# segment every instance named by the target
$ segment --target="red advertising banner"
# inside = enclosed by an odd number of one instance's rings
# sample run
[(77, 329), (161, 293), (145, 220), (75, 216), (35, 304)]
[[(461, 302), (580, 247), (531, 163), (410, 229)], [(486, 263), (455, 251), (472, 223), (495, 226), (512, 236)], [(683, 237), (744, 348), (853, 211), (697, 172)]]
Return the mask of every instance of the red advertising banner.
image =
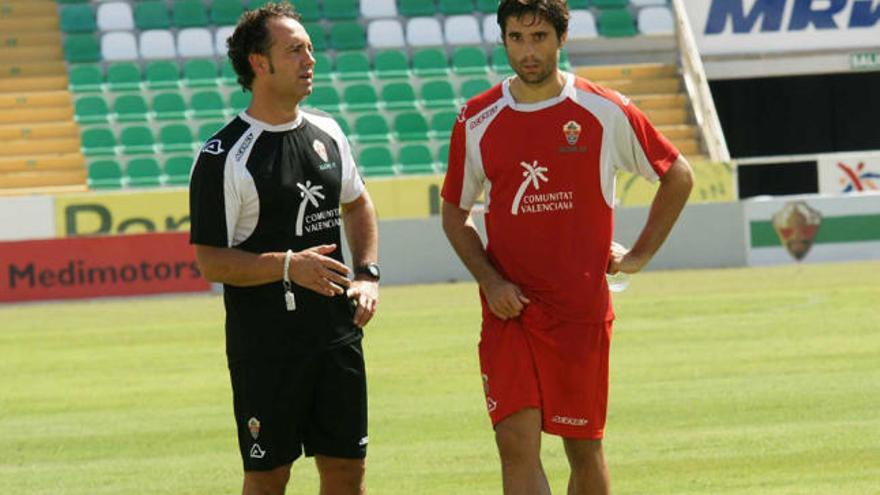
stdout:
[(103, 237), (81, 237), (0, 243), (0, 302), (101, 297), (114, 296), (206, 291), (210, 289), (209, 283), (202, 278), (196, 262), (194, 250), (188, 241), (188, 233), (177, 232)]

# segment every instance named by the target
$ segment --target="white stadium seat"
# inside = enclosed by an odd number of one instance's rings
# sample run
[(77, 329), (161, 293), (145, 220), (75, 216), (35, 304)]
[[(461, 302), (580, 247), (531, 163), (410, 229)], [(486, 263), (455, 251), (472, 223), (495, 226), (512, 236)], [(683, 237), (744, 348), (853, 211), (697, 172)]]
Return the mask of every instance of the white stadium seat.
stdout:
[(568, 34), (570, 38), (594, 38), (598, 37), (595, 19), (592, 13), (586, 10), (572, 10), (570, 14)]
[(426, 46), (433, 46), (444, 45), (443, 36), (440, 24), (434, 17), (415, 17), (408, 20), (406, 28), (406, 39), (408, 45), (417, 47)]
[(406, 43), (402, 25), (395, 19), (384, 19), (372, 21), (368, 24), (367, 35), (368, 45), (374, 48), (382, 48), (405, 47)]
[(396, 17), (398, 14), (395, 0), (362, 0), (360, 3), (360, 11), (363, 18), (371, 18)]
[(675, 25), (673, 16), (668, 7), (645, 7), (638, 12), (638, 24), (639, 30), (642, 34), (651, 35), (666, 35), (675, 33)]
[(218, 55), (222, 56), (226, 56), (228, 52), (227, 44), (226, 43), (228, 38), (231, 37), (235, 30), (235, 26), (224, 26), (216, 29), (215, 36), (215, 50)]
[(477, 18), (472, 15), (456, 15), (445, 18), (444, 29), (445, 37), (447, 44), (454, 45), (467, 45), (480, 44), (483, 40)]
[(496, 15), (487, 15), (483, 17), (482, 24), (482, 28), (483, 40), (487, 43), (501, 43), (501, 31), (498, 25)]
[(211, 57), (215, 54), (213, 38), (209, 30), (205, 28), (187, 28), (179, 31), (177, 38), (177, 51), (179, 56), (184, 58)]
[(148, 59), (161, 59), (176, 58), (176, 54), (174, 38), (170, 31), (161, 29), (149, 30), (141, 32), (139, 41), (141, 58)]
[(102, 31), (133, 30), (134, 26), (133, 17), (131, 7), (128, 3), (124, 2), (113, 1), (113, 2), (102, 3), (98, 7), (96, 15), (96, 21), (98, 29)]
[(101, 50), (102, 58), (107, 61), (128, 60), (134, 60), (138, 59), (138, 52), (137, 43), (132, 32), (120, 31), (118, 32), (112, 32), (104, 34), (101, 39)]

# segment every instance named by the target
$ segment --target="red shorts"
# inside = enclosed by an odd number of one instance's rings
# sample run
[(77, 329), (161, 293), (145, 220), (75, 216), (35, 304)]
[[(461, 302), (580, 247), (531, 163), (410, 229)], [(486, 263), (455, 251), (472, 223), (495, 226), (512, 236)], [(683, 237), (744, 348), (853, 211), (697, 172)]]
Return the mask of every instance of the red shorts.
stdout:
[(488, 309), (484, 309), (479, 355), (487, 405), (493, 426), (512, 414), (526, 408), (536, 408), (542, 411), (542, 428), (545, 432), (568, 438), (599, 439), (603, 437), (607, 411), (609, 356), (612, 322), (594, 323), (576, 323), (556, 320), (534, 303), (527, 306), (518, 318), (505, 321), (497, 319)]

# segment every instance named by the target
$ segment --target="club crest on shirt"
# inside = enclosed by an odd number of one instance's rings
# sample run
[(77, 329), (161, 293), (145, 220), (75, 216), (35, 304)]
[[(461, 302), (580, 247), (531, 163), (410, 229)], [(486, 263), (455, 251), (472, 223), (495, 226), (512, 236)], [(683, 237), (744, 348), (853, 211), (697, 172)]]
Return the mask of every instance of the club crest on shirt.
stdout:
[(312, 144), (313, 148), (316, 153), (321, 159), (324, 163), (328, 161), (328, 154), (325, 145), (319, 139), (315, 139)]
[(574, 146), (579, 139), (581, 132), (581, 125), (576, 122), (572, 120), (566, 123), (563, 127), (563, 131), (567, 141), (570, 146)]

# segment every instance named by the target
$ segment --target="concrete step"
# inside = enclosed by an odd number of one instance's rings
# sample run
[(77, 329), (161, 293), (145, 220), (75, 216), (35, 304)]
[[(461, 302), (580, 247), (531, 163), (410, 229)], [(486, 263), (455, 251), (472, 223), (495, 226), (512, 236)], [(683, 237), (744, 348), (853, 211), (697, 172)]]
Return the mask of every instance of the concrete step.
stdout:
[(37, 17), (58, 16), (58, 11), (56, 5), (52, 2), (37, 1), (17, 1), (13, 2), (5, 1), (0, 2), (0, 19), (6, 18), (19, 19), (26, 17)]
[(643, 78), (660, 78), (677, 77), (678, 73), (678, 67), (674, 65), (662, 64), (634, 64), (630, 65), (596, 66), (587, 66), (576, 69), (577, 75), (594, 81), (605, 80), (632, 79)]
[(7, 65), (20, 64), (35, 60), (52, 61), (63, 62), (63, 51), (60, 45), (42, 45), (38, 46), (22, 46), (6, 47), (0, 50), (0, 65)]
[(68, 107), (72, 105), (71, 96), (69, 92), (65, 91), (50, 91), (46, 92), (15, 94), (0, 94), (0, 110), (15, 110), (37, 108)]
[(687, 97), (683, 92), (676, 94), (653, 94), (639, 95), (631, 98), (632, 102), (639, 108), (644, 111), (650, 109), (685, 108), (689, 108), (689, 101)]
[(16, 124), (27, 125), (35, 123), (67, 121), (73, 121), (74, 110), (71, 105), (66, 107), (33, 108), (14, 111), (8, 111), (0, 112), (0, 125), (9, 124)]
[(11, 157), (4, 157), (0, 156), (0, 172), (16, 172), (50, 170), (77, 170), (84, 169), (86, 165), (86, 161), (83, 155), (79, 152), (73, 153), (64, 153), (23, 155)]
[(60, 24), (57, 15), (53, 16), (44, 16), (34, 17), (8, 18), (0, 17), (0, 31), (6, 36), (17, 33), (40, 32), (58, 30), (60, 29)]
[(34, 140), (28, 139), (15, 140), (4, 142), (0, 149), (0, 157), (10, 157), (41, 154), (74, 153), (80, 151), (80, 139), (78, 138), (58, 138)]
[(670, 139), (671, 141), (681, 153), (685, 155), (689, 160), (691, 156), (700, 154), (702, 151), (699, 141), (695, 139), (685, 138), (677, 138), (675, 139)]
[(0, 54), (5, 50), (23, 47), (54, 46), (62, 46), (62, 36), (60, 31), (47, 31), (45, 32), (36, 32), (32, 33), (22, 32), (3, 32), (0, 36)]
[(658, 125), (657, 128), (663, 135), (670, 139), (677, 139), (682, 138), (693, 139), (697, 139), (699, 135), (698, 128), (694, 125)]
[(5, 93), (17, 93), (38, 91), (65, 90), (68, 88), (68, 78), (66, 75), (44, 76), (21, 78), (6, 78), (0, 77), (0, 94)]
[(677, 109), (649, 109), (644, 112), (653, 125), (677, 125), (690, 123), (690, 110), (686, 108), (679, 108)]
[(66, 68), (64, 62), (60, 61), (35, 62), (15, 63), (0, 63), (0, 78), (24, 78), (63, 75), (67, 74)]
[(41, 188), (63, 186), (76, 186), (85, 188), (87, 174), (85, 168), (77, 170), (70, 169), (56, 170), (48, 170), (13, 172), (9, 172), (0, 174), (0, 189)]
[(80, 135), (78, 126), (72, 121), (65, 122), (57, 122), (25, 124), (0, 125), (0, 141), (7, 141), (27, 139), (33, 140), (63, 138), (76, 138)]
[(629, 79), (596, 81), (598, 84), (618, 91), (626, 96), (632, 98), (637, 95), (656, 94), (676, 94), (681, 92), (682, 86), (680, 79), (676, 77), (668, 78), (646, 79), (633, 80)]

